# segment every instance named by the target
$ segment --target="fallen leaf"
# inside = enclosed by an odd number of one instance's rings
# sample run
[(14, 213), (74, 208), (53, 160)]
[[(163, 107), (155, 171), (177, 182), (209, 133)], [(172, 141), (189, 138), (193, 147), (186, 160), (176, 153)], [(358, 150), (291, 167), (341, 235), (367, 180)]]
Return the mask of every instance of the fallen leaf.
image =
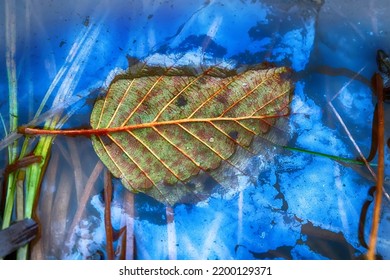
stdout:
[[(290, 76), (291, 70), (285, 67), (266, 67), (258, 65), (239, 71), (225, 69), (218, 67), (201, 70), (189, 67), (163, 67), (147, 66), (139, 63), (129, 68), (126, 74), (118, 75), (111, 84), (104, 99), (99, 100), (95, 103), (91, 116), (91, 127), (98, 132), (91, 136), (94, 149), (99, 157), (115, 177), (120, 178), (124, 186), (134, 192), (143, 192), (164, 203), (172, 205), (179, 202), (191, 202), (205, 198), (211, 192), (206, 185), (207, 176), (201, 174), (210, 174), (217, 183), (223, 176), (219, 169), (224, 165), (240, 170), (242, 154), (251, 154), (255, 149), (251, 145), (255, 136), (264, 136), (269, 133), (279, 119), (288, 116), (293, 86)], [(192, 180), (196, 175), (200, 178), (196, 184)], [(239, 148), (240, 152), (239, 156), (233, 156)]]

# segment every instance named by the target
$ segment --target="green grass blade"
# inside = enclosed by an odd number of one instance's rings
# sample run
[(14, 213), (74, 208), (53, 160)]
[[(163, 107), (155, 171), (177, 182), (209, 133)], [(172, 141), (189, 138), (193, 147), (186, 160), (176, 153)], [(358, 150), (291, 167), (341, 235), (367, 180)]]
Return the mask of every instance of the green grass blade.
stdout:
[[(16, 47), (16, 28), (15, 1), (7, 1), (5, 4), (5, 20), (6, 62), (9, 96), (9, 128), (10, 132), (16, 132), (18, 125), (18, 114), (17, 91), (17, 81), (15, 57)], [(7, 193), (2, 228), (8, 227), (10, 223), (13, 209), (15, 195), (16, 181), (16, 174), (10, 173), (7, 180)], [(11, 164), (17, 159), (18, 153), (18, 141), (14, 140), (8, 147), (8, 163)]]
[[(309, 154), (323, 157), (350, 164), (365, 165), (365, 163), (361, 161), (353, 159), (345, 158), (328, 154), (318, 152), (307, 150), (300, 148), (285, 146), (283, 146), (283, 148), (288, 150), (297, 152), (301, 152)], [(376, 164), (369, 164), (372, 166), (376, 166)]]

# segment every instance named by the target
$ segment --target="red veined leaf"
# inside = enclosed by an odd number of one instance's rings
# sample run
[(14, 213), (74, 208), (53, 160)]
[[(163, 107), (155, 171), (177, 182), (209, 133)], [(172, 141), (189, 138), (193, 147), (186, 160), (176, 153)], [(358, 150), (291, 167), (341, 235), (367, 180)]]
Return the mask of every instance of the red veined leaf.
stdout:
[[(140, 62), (130, 68), (126, 74), (118, 75), (111, 84), (104, 99), (96, 101), (91, 116), (91, 129), (65, 130), (42, 130), (31, 128), (20, 128), (21, 133), (33, 134), (91, 135), (93, 146), (98, 156), (115, 177), (120, 178), (124, 186), (134, 192), (143, 192), (164, 203), (172, 205), (179, 202), (195, 202), (208, 197), (212, 191), (224, 192), (228, 189), (239, 185), (237, 174), (244, 173), (246, 161), (254, 154), (261, 152), (266, 144), (259, 139), (281, 143), (280, 131), (284, 132), (284, 126), (276, 126), (288, 117), (293, 87), (290, 68), (258, 65), (237, 71), (214, 67), (204, 70), (199, 70), (189, 67), (166, 67), (146, 66)], [(216, 190), (210, 187), (210, 177), (223, 188)]]
[[(119, 76), (112, 82), (105, 98), (96, 102), (91, 117), (91, 125), (94, 130), (104, 132), (92, 136), (93, 146), (100, 158), (112, 173), (130, 190), (144, 192), (165, 203), (172, 204), (179, 202), (202, 199), (209, 194), (200, 183), (189, 183), (192, 178), (200, 173), (209, 173), (217, 182), (222, 181), (221, 164), (239, 170), (245, 153), (250, 155), (252, 139), (257, 135), (266, 135), (275, 124), (278, 118), (288, 116), (293, 86), (288, 68), (278, 67), (265, 68), (260, 66), (249, 68), (240, 72), (213, 67), (198, 73), (192, 68), (176, 68), (144, 67), (137, 65), (130, 68), (128, 74)], [(232, 157), (239, 148), (240, 156)]]

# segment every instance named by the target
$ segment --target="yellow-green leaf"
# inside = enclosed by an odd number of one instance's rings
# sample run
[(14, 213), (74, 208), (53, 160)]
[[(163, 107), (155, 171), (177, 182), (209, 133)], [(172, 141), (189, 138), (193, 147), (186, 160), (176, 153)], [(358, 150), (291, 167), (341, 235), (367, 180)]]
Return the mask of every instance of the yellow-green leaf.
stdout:
[(111, 84), (105, 98), (96, 102), (91, 117), (93, 147), (98, 155), (114, 176), (120, 178), (125, 187), (136, 192), (143, 192), (165, 203), (172, 204), (203, 199), (209, 192), (205, 183), (193, 183), (191, 179), (200, 174), (199, 179), (206, 178), (203, 174), (211, 174), (217, 182), (222, 175), (217, 170), (224, 164), (239, 169), (240, 165), (238, 157), (232, 157), (238, 149), (250, 153), (251, 142), (256, 135), (265, 135), (272, 129), (279, 118), (288, 116), (293, 84), (290, 78), (290, 70), (285, 67), (264, 67), (259, 65), (238, 72), (215, 67), (202, 71), (189, 68), (177, 68), (147, 67), (139, 64), (130, 68), (127, 74), (117, 76)]

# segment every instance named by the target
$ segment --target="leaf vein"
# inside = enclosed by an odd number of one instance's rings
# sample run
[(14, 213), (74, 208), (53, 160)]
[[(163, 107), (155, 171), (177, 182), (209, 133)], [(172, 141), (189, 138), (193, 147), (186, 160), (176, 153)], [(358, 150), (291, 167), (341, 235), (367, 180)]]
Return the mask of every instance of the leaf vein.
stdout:
[(164, 160), (163, 160), (147, 145), (139, 138), (130, 130), (126, 130), (127, 134), (128, 133), (135, 139), (143, 146), (159, 161), (168, 171), (169, 172), (174, 176), (180, 181), (182, 181), (182, 179), (166, 164)]
[(235, 79), (231, 78), (231, 80), (226, 84), (220, 88), (211, 95), (201, 104), (194, 110), (188, 118), (192, 118), (195, 114), (209, 102), (214, 99), (217, 95), (224, 91), (231, 83), (235, 81)]
[(123, 101), (127, 96), (131, 89), (135, 80), (136, 79), (132, 79), (130, 83), (126, 89), (125, 93), (123, 94), (119, 103), (114, 113), (111, 118), (106, 127), (110, 127), (113, 121), (117, 114), (119, 109), (123, 103)]
[(243, 148), (252, 154), (255, 154), (251, 151), (246, 147), (240, 143), (228, 134), (222, 129), (220, 128), (212, 122), (210, 120), (209, 124), (213, 125), (212, 126), (223, 134), (237, 145)]
[[(115, 138), (110, 135), (107, 136), (116, 144), (126, 155), (135, 165), (146, 178), (156, 187), (156, 184), (142, 168), (133, 158), (123, 147)], [(115, 165), (120, 171), (122, 174), (126, 174), (119, 166), (114, 159), (115, 158), (111, 155), (106, 147), (106, 145), (104, 145), (100, 137), (99, 136), (99, 140), (104, 148), (106, 152)], [(130, 186), (131, 185), (133, 185), (125, 178), (127, 177), (124, 177)], [(135, 189), (134, 186), (133, 186), (134, 190)]]
[(154, 88), (158, 83), (160, 81), (166, 76), (162, 75), (161, 75), (153, 84), (146, 93), (143, 97), (142, 99), (137, 105), (130, 113), (128, 117), (126, 119), (121, 125), (122, 126), (124, 126), (130, 119), (135, 113), (138, 109), (143, 103)]
[(252, 114), (250, 115), (253, 116), (261, 110), (271, 104), (277, 100), (282, 97), (290, 91), (288, 89), (284, 91), (283, 90), (282, 94), (279, 95), (273, 98), (264, 104)]
[(227, 158), (225, 158), (217, 151), (212, 147), (205, 142), (205, 141), (201, 139), (196, 135), (182, 125), (180, 124), (176, 124), (180, 127), (204, 145), (209, 149), (212, 151), (219, 157), (223, 160), (227, 160)]
[[(264, 78), (254, 87), (240, 98), (237, 100), (221, 113), (219, 117), (222, 117), (229, 111), (233, 108), (239, 103), (243, 100), (245, 99), (268, 80), (267, 78)], [(268, 73), (268, 70), (267, 71)]]
[(179, 147), (176, 145), (167, 137), (162, 133), (155, 127), (152, 128), (162, 137), (171, 145), (181, 153), (188, 159), (196, 166), (201, 169), (204, 170), (204, 168), (191, 157), (186, 153)]
[(170, 105), (184, 92), (192, 85), (202, 77), (204, 77), (212, 68), (207, 69), (209, 70), (204, 71), (201, 75), (195, 76), (195, 78), (188, 83), (185, 87), (168, 102), (165, 105), (158, 113), (154, 119), (153, 122), (156, 122), (161, 115), (168, 107)]

